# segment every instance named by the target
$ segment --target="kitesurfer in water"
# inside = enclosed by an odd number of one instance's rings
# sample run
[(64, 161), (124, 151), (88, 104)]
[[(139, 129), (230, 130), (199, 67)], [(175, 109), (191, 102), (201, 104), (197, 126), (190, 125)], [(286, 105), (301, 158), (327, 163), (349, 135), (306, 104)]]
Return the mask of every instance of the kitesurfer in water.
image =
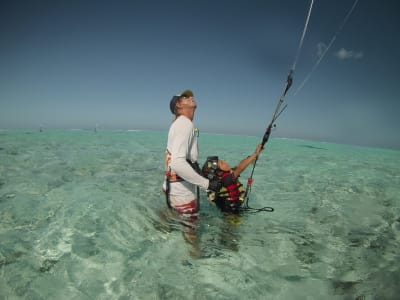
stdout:
[(215, 178), (221, 181), (221, 188), (217, 191), (208, 191), (208, 198), (212, 201), (224, 212), (231, 212), (238, 213), (245, 199), (245, 192), (242, 184), (239, 180), (240, 175), (250, 164), (256, 160), (263, 148), (262, 144), (259, 144), (253, 153), (238, 163), (235, 167), (231, 167), (226, 161), (218, 159), (218, 156), (209, 156), (203, 166), (202, 169), (203, 176), (211, 180), (215, 180)]

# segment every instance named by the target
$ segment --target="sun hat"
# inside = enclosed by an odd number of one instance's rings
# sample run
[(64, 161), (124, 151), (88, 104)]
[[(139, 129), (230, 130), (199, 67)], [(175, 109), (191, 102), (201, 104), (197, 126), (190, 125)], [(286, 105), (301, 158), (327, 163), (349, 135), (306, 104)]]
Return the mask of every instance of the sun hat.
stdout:
[(186, 90), (181, 93), (181, 94), (173, 96), (171, 100), (170, 101), (170, 109), (172, 114), (175, 114), (175, 111), (176, 105), (179, 99), (183, 97), (193, 97), (194, 95), (192, 91), (190, 90)]
[(175, 114), (175, 110), (176, 104), (178, 101), (180, 97), (179, 95), (174, 95), (176, 96), (173, 96), (170, 102), (170, 109), (172, 114)]
[(192, 91), (190, 90), (186, 90), (184, 91), (179, 95), (182, 97), (193, 97), (194, 95)]

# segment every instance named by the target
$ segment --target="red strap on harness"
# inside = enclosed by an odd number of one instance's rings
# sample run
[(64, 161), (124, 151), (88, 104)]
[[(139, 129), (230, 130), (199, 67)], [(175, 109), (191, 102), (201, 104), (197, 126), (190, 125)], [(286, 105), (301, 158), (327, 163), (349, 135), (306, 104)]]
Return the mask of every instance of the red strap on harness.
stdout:
[(182, 181), (184, 180), (175, 173), (170, 172), (172, 171), (165, 171), (165, 175), (167, 179), (171, 182), (175, 182)]
[(253, 181), (253, 179), (252, 178), (248, 178), (247, 184), (250, 185), (252, 185)]

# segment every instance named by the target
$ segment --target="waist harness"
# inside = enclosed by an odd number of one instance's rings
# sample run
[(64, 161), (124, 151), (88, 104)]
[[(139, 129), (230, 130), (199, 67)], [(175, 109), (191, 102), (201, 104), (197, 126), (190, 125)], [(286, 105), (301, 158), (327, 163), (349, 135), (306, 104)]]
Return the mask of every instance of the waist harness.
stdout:
[[(170, 159), (170, 155), (167, 154), (166, 164), (167, 170), (165, 172), (166, 188), (165, 192), (166, 198), (166, 202), (168, 207), (171, 208), (170, 199), (169, 200), (170, 188), (170, 183), (184, 181), (184, 179), (171, 170), (169, 166)], [(187, 161), (192, 168), (198, 173), (201, 174), (201, 171), (199, 166), (197, 162), (193, 162), (187, 159)], [(200, 207), (200, 202), (199, 200), (200, 196), (200, 191), (198, 186), (196, 186), (197, 202), (198, 207)]]

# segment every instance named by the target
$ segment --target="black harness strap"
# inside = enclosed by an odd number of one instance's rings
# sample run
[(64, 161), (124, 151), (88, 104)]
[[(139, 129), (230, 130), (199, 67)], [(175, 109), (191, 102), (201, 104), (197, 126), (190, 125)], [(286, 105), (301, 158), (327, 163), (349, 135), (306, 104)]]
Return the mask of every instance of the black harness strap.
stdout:
[(168, 208), (172, 208), (170, 202), (170, 178), (169, 173), (166, 177), (166, 188), (165, 192), (166, 198), (166, 203), (168, 207)]

